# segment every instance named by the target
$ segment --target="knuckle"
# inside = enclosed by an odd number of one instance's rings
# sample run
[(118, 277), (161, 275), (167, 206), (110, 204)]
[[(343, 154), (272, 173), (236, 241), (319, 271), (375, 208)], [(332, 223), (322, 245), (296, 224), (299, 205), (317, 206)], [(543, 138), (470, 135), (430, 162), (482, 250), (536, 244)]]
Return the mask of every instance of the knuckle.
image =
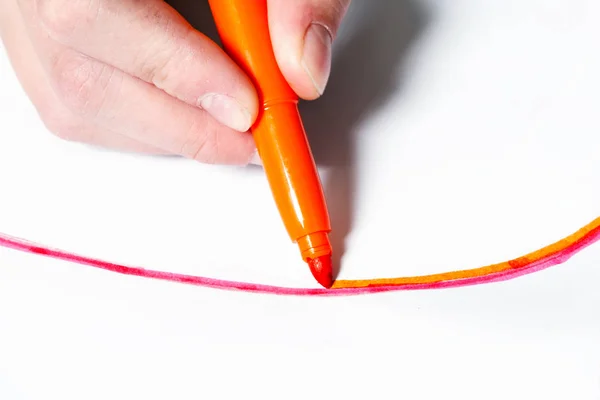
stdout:
[(35, 0), (37, 15), (42, 25), (53, 38), (60, 41), (67, 40), (75, 35), (80, 26), (85, 26), (96, 13), (93, 9), (97, 1), (91, 0)]
[(186, 138), (180, 148), (179, 154), (187, 158), (208, 164), (215, 164), (217, 160), (220, 149), (218, 138), (218, 136), (214, 130), (209, 130), (199, 131), (193, 127), (189, 134), (184, 137)]
[(57, 95), (66, 107), (76, 114), (95, 117), (101, 107), (106, 88), (101, 79), (104, 72), (105, 67), (84, 56), (76, 54), (65, 54), (57, 60), (53, 68), (53, 81)]
[(167, 53), (165, 50), (159, 51), (149, 56), (145, 56), (142, 60), (135, 63), (141, 66), (139, 74), (141, 79), (154, 85), (160, 88), (164, 86), (164, 82), (168, 79), (171, 60), (170, 54), (165, 54)]
[(144, 53), (139, 55), (139, 61), (136, 65), (141, 65), (140, 70), (140, 78), (145, 81), (151, 83), (160, 88), (164, 88), (170, 86), (168, 81), (175, 80), (180, 76), (180, 70), (186, 68), (187, 65), (194, 65), (191, 60), (195, 55), (188, 42), (188, 37), (165, 30), (168, 33), (162, 33), (167, 37), (158, 41)]

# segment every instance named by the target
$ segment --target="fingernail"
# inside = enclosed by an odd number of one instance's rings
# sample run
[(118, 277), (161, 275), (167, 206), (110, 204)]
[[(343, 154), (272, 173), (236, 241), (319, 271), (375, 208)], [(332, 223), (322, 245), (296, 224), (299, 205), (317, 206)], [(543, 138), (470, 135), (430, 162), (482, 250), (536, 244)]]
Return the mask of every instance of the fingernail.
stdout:
[(198, 105), (205, 110), (221, 123), (235, 130), (243, 132), (247, 131), (251, 125), (251, 116), (249, 111), (233, 98), (226, 95), (216, 94), (211, 93), (205, 95), (198, 101)]
[(303, 52), (302, 65), (312, 82), (317, 92), (322, 95), (328, 80), (331, 68), (332, 54), (332, 37), (328, 29), (324, 26), (318, 23), (312, 23), (308, 29), (304, 38), (304, 48)]
[(259, 155), (257, 150), (256, 150), (251, 157), (249, 163), (247, 163), (253, 165), (262, 166), (263, 165), (262, 161)]

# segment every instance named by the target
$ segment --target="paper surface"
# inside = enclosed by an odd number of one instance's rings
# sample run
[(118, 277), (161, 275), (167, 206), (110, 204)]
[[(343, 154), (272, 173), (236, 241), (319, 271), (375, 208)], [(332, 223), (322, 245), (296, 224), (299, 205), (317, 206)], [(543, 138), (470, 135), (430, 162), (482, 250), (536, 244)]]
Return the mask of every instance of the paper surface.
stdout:
[[(335, 249), (344, 249), (340, 279), (417, 275), (476, 267), (515, 258), (561, 239), (600, 215), (600, 121), (597, 110), (600, 99), (599, 3), (592, 1), (391, 1), (355, 1), (338, 42), (332, 77), (324, 98), (301, 109), (321, 168), (332, 213)], [(553, 398), (599, 399), (600, 388), (600, 244), (587, 249), (563, 265), (508, 282), (451, 290), (395, 293), (348, 298), (300, 299), (225, 292), (123, 276), (0, 248), (0, 398), (46, 399), (207, 398), (254, 395), (264, 398), (336, 398), (350, 394), (381, 398)], [(110, 152), (59, 141), (44, 129), (3, 55), (0, 59), (0, 232), (110, 261), (164, 271), (293, 287), (317, 287), (284, 231), (261, 170), (205, 166), (181, 159), (144, 157)]]

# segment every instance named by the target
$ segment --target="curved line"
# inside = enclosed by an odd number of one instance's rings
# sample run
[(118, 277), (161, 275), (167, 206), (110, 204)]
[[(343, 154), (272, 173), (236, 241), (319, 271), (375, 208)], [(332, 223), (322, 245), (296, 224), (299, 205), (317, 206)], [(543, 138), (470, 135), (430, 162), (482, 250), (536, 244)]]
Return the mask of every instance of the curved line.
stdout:
[(127, 275), (149, 278), (218, 289), (281, 295), (308, 296), (345, 296), (405, 290), (420, 290), (450, 288), (504, 281), (535, 272), (563, 263), (585, 248), (600, 240), (600, 218), (598, 218), (571, 235), (555, 243), (517, 259), (478, 268), (422, 276), (361, 280), (338, 280), (331, 289), (294, 288), (225, 280), (159, 271), (127, 266), (70, 253), (60, 250), (47, 247), (8, 235), (0, 234), (0, 246), (24, 252), (31, 253)]

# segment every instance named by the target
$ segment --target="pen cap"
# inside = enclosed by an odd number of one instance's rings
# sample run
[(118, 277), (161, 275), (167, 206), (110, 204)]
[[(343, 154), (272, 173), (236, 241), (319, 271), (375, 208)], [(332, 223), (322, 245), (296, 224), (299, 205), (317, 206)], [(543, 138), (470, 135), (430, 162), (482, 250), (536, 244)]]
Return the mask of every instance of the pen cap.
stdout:
[(298, 97), (284, 78), (275, 59), (268, 26), (267, 0), (210, 0), (209, 4), (225, 51), (246, 73), (254, 83), (257, 89), (261, 106), (255, 123), (251, 130), (272, 192), (283, 221), (292, 240), (298, 243), (304, 259), (318, 256), (331, 251), (326, 235), (331, 230), (329, 218), (320, 180), (308, 142), (298, 109)]

